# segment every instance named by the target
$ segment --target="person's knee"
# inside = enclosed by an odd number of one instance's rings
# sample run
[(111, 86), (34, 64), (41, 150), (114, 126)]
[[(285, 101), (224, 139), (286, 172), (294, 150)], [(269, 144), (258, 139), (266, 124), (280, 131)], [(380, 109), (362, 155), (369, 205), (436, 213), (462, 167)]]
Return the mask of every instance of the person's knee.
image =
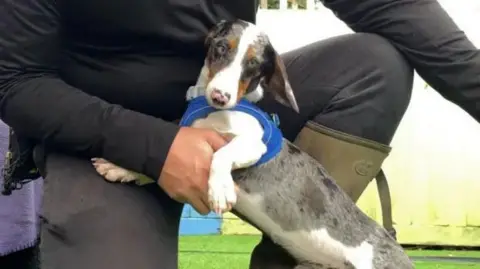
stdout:
[[(394, 106), (399, 110), (405, 110), (410, 100), (413, 80), (413, 70), (403, 55), (386, 39), (376, 34), (360, 33), (343, 35), (316, 42), (288, 52), (282, 55), (283, 59), (286, 64), (290, 82), (294, 89), (302, 111), (307, 112), (311, 115), (315, 115), (326, 108), (331, 100), (345, 95), (368, 91), (375, 91), (375, 98), (397, 99), (395, 104), (391, 104), (386, 100), (389, 107)], [(311, 100), (314, 96), (321, 100)]]
[(413, 80), (413, 70), (404, 57), (389, 41), (375, 34), (357, 33), (339, 36), (319, 41), (283, 54), (282, 58), (286, 64), (289, 79), (294, 91), (302, 115), (306, 118), (333, 129), (377, 141), (381, 143), (389, 143), (410, 102)]
[(397, 114), (396, 120), (400, 121), (408, 106), (411, 97), (413, 82), (413, 69), (402, 54), (387, 39), (375, 34), (359, 33), (351, 36), (351, 41), (358, 53), (363, 55), (363, 59), (367, 62), (373, 76), (377, 76), (378, 87), (375, 87), (376, 93), (375, 98), (381, 99), (376, 103), (388, 107), (389, 112)]
[(315, 122), (334, 129), (382, 143), (389, 144), (396, 130), (406, 111), (410, 101), (413, 83), (413, 69), (401, 53), (387, 40), (377, 35), (360, 33), (340, 37), (332, 42), (338, 46), (335, 50), (340, 54), (349, 52), (348, 60), (345, 55), (339, 56), (343, 62), (336, 63), (338, 69), (338, 65), (344, 65), (336, 78), (337, 92), (314, 118)]

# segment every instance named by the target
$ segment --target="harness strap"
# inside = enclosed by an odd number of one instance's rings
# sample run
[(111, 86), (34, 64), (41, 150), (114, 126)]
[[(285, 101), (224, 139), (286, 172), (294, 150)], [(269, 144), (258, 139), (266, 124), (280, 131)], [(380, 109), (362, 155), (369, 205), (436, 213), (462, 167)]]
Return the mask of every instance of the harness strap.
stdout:
[[(252, 103), (244, 99), (241, 99), (236, 106), (227, 110), (234, 111), (238, 111), (246, 113), (256, 118), (262, 126), (264, 130), (262, 140), (267, 148), (267, 152), (253, 165), (257, 166), (265, 163), (272, 159), (281, 151), (283, 143), (283, 135), (281, 131), (278, 127), (279, 123), (279, 119), (277, 115), (270, 115), (264, 112)], [(211, 113), (219, 110), (209, 105), (205, 96), (199, 96), (190, 100), (187, 108), (179, 124), (181, 126), (191, 126), (195, 120), (206, 117)]]
[(385, 229), (389, 232), (392, 237), (396, 240), (396, 231), (393, 226), (391, 198), (390, 191), (386, 176), (383, 170), (381, 169), (375, 178), (376, 182), (382, 211), (383, 225)]

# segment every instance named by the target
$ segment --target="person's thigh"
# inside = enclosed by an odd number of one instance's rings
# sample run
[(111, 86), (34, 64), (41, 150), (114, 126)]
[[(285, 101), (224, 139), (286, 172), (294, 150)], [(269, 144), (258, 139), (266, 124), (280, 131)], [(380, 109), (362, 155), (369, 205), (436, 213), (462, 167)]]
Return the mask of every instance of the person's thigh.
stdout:
[(41, 247), (42, 269), (103, 269), (107, 268), (124, 269), (140, 268), (145, 269), (177, 269), (178, 231), (182, 205), (171, 200), (156, 184), (146, 187), (116, 183), (109, 183), (96, 174), (89, 161), (52, 153), (47, 159), (47, 174), (44, 187), (43, 214), (48, 222), (42, 225)]
[(300, 108), (301, 117), (271, 101), (262, 101), (263, 106), (266, 110), (279, 112), (286, 138), (292, 141), (308, 119), (327, 127), (353, 135), (376, 141), (385, 144), (389, 144), (407, 107), (410, 100), (413, 81), (413, 71), (402, 55), (386, 40), (377, 35), (357, 33), (330, 38), (293, 50), (282, 55), (293, 90)]

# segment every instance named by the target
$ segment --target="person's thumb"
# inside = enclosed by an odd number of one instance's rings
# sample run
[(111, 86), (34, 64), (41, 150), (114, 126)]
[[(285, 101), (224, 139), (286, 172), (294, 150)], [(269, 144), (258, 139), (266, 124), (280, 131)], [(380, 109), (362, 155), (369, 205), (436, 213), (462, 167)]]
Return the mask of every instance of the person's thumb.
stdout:
[(216, 151), (220, 149), (222, 147), (228, 142), (227, 139), (216, 132), (214, 131), (210, 132), (209, 133), (206, 137), (207, 144), (208, 143), (209, 143), (213, 150)]

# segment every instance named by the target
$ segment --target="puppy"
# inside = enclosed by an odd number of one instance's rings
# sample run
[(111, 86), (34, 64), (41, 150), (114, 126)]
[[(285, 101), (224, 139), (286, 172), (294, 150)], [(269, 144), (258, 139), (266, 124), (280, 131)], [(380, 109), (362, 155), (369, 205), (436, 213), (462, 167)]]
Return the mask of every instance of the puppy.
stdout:
[[(231, 21), (222, 21), (213, 28), (206, 38), (207, 56), (196, 85), (187, 90), (187, 98), (195, 107), (195, 102), (200, 102), (200, 107), (192, 108), (182, 119), (181, 124), (199, 128), (211, 128), (232, 138), (230, 142), (214, 154), (208, 184), (211, 209), (219, 214), (229, 210), (260, 230), (288, 252), (297, 262), (295, 269), (318, 269), (323, 268), (354, 269), (413, 269), (413, 264), (403, 250), (383, 228), (364, 214), (336, 184), (317, 161), (283, 138), (275, 139), (277, 131), (271, 119), (252, 104), (263, 98), (263, 90), (270, 92), (278, 101), (299, 111), (281, 59), (270, 43), (266, 34), (253, 24), (241, 20)], [(131, 172), (99, 158), (94, 158), (93, 163), (97, 171), (109, 181), (118, 182), (128, 182), (138, 179), (141, 175)], [(201, 118), (195, 115), (198, 111), (204, 111)]]

